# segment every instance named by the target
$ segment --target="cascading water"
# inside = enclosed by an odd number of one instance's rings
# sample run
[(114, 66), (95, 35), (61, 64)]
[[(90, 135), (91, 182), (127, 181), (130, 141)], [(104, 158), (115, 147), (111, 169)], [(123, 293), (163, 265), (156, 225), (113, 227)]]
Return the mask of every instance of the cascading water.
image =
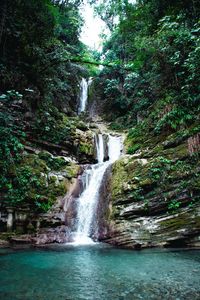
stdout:
[(104, 135), (100, 134), (96, 136), (95, 137), (95, 141), (97, 153), (97, 157), (98, 163), (103, 163), (104, 159), (104, 145), (103, 136)]
[(80, 114), (80, 113), (85, 111), (87, 103), (88, 95), (88, 89), (92, 82), (92, 78), (89, 78), (88, 82), (85, 78), (82, 78), (80, 85), (80, 101), (78, 110), (78, 114)]
[(84, 111), (85, 111), (87, 101), (88, 93), (88, 84), (85, 78), (82, 78), (80, 85), (80, 102), (78, 112), (79, 114)]
[(121, 137), (111, 136), (109, 134), (108, 143), (108, 150), (109, 160), (103, 163), (104, 157), (104, 143), (102, 134), (99, 134), (95, 140), (96, 144), (97, 154), (98, 163), (89, 167), (90, 168), (86, 169), (83, 175), (84, 179), (84, 186), (85, 188), (78, 200), (77, 223), (77, 229), (75, 234), (74, 241), (77, 244), (89, 244), (94, 243), (90, 237), (92, 229), (93, 218), (95, 214), (98, 202), (99, 196), (99, 191), (102, 181), (105, 172), (109, 165), (119, 158), (121, 151), (122, 144), (121, 141)]

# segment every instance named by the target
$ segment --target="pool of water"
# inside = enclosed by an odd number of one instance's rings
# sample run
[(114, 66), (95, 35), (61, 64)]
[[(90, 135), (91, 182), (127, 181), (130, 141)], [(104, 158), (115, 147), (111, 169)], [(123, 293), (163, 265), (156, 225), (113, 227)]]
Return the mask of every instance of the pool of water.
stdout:
[(37, 299), (48, 300), (77, 300), (82, 299), (103, 300), (128, 299), (132, 300), (143, 299), (174, 299), (178, 300), (189, 299), (193, 300), (200, 299), (200, 251), (191, 250), (187, 251), (153, 250), (135, 251), (118, 249), (99, 244), (88, 246), (56, 246), (48, 248), (36, 249), (0, 250), (0, 299), (13, 300), (18, 299), (33, 300)]

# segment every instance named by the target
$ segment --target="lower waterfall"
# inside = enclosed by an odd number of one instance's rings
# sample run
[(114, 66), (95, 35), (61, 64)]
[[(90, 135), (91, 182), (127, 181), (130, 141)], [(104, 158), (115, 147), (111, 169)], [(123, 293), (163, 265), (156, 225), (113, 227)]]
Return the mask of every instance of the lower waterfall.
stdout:
[(116, 161), (120, 157), (121, 151), (122, 146), (121, 137), (114, 136), (108, 135), (108, 154), (109, 160), (104, 162), (105, 152), (104, 141), (102, 134), (99, 134), (95, 140), (96, 146), (98, 163), (90, 166), (85, 170), (82, 176), (83, 181), (84, 189), (78, 200), (78, 204), (76, 224), (76, 231), (74, 235), (74, 243), (79, 244), (89, 244), (93, 243), (92, 238), (91, 240), (92, 226), (93, 222), (95, 222), (94, 218), (97, 207), (99, 196), (99, 191), (102, 181), (105, 172), (109, 165)]

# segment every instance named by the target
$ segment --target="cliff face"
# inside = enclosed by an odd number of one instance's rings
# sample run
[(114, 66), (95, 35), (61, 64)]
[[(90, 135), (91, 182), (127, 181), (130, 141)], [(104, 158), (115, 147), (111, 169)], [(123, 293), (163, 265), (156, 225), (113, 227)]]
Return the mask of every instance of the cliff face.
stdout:
[(200, 246), (200, 178), (199, 174), (200, 168), (200, 163), (197, 152), (191, 151), (191, 142), (196, 145), (196, 151), (198, 147), (196, 141), (199, 135), (195, 135), (181, 139), (172, 135), (164, 138), (160, 137), (152, 138), (146, 147), (144, 145), (132, 155), (126, 155), (114, 164), (112, 168), (112, 176), (110, 172), (109, 184), (107, 184), (106, 200), (104, 202), (107, 208), (106, 212), (100, 208), (100, 211), (104, 211), (104, 220), (99, 224), (103, 224), (99, 230), (99, 238), (109, 243), (132, 248), (140, 248), (156, 246), (176, 247), (185, 246)]
[[(13, 197), (13, 201), (8, 201), (8, 193), (5, 192), (1, 194), (0, 209), (0, 240), (4, 241), (8, 239), (12, 241), (21, 242), (45, 243), (56, 242), (65, 242), (68, 238), (67, 231), (67, 227), (73, 211), (67, 211), (68, 199), (66, 198), (68, 194), (73, 188), (73, 196), (75, 200), (80, 192), (81, 186), (79, 186), (79, 176), (82, 171), (81, 164), (87, 164), (95, 162), (96, 158), (94, 143), (94, 131), (90, 130), (87, 125), (77, 119), (76, 125), (73, 130), (71, 137), (64, 142), (59, 144), (33, 139), (25, 141), (19, 162), (9, 170), (10, 177), (13, 178), (13, 183), (18, 184), (17, 179), (23, 181), (24, 189), (14, 186), (16, 191)], [(23, 198), (18, 198), (22, 194)]]

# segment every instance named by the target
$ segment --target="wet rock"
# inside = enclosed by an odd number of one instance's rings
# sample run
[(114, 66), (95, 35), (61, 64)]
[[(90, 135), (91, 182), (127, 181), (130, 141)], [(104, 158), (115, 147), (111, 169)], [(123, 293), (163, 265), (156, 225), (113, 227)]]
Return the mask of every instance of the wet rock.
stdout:
[[(180, 172), (178, 167), (183, 164), (187, 171), (187, 162), (178, 162), (176, 168), (175, 164), (178, 159), (183, 157), (182, 152), (177, 151), (176, 162), (167, 158), (158, 158), (154, 157), (148, 160), (139, 159), (134, 156), (126, 156), (115, 162), (102, 188), (98, 213), (100, 217), (97, 235), (99, 239), (115, 245), (137, 249), (140, 248), (164, 246), (167, 247), (182, 247), (184, 246), (199, 247), (200, 243), (200, 208), (198, 200), (199, 194), (199, 189), (188, 176), (188, 173)], [(191, 176), (196, 177), (198, 164), (192, 169), (189, 161), (188, 163)], [(181, 144), (178, 149), (181, 149)]]
[(74, 146), (76, 150), (76, 156), (77, 156), (80, 163), (83, 164), (92, 163), (96, 161), (95, 149), (94, 142), (94, 135), (93, 131), (89, 130), (85, 131), (79, 130), (81, 129), (76, 129), (76, 134), (74, 138)]
[[(41, 245), (55, 243), (64, 243), (68, 241), (69, 241), (70, 235), (68, 228), (65, 226), (59, 226), (61, 227), (52, 228), (48, 228), (40, 229), (40, 231), (36, 234), (25, 234), (16, 236), (12, 236), (9, 240), (10, 244), (32, 244)], [(9, 244), (8, 242), (4, 246)]]
[(32, 238), (32, 242), (33, 242), (37, 245), (41, 245), (55, 243), (67, 243), (65, 242), (69, 241), (70, 233), (67, 227), (65, 226), (59, 226), (61, 227), (57, 227), (54, 229), (51, 228), (47, 229), (41, 229), (37, 235), (37, 236)]
[(8, 247), (9, 246), (9, 242), (5, 240), (1, 240), (0, 238), (0, 248)]
[(19, 236), (14, 236), (9, 239), (10, 243), (21, 244), (30, 244), (34, 243), (34, 239), (32, 235), (21, 235)]

